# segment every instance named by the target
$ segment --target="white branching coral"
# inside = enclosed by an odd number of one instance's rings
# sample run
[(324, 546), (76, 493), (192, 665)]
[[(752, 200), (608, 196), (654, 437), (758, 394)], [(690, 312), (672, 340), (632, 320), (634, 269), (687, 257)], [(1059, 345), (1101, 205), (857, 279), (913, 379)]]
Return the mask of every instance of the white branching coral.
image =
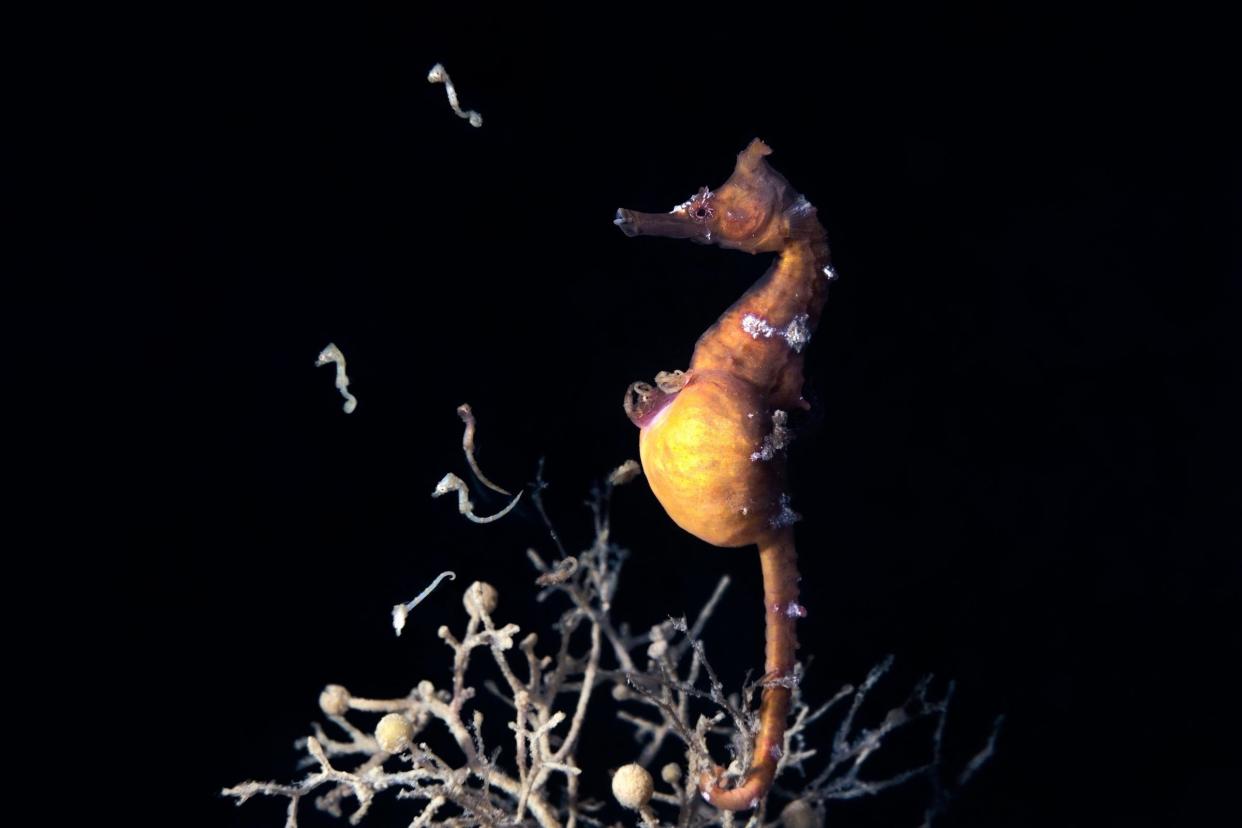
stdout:
[[(560, 557), (550, 562), (534, 548), (526, 553), (535, 570), (536, 600), (561, 607), (545, 638), (496, 619), (500, 593), (488, 583), (475, 582), (463, 591), (464, 624), (442, 625), (435, 633), (448, 649), (449, 671), (442, 687), (423, 679), (403, 698), (365, 699), (334, 683), (322, 689), (318, 705), (338, 733), (331, 736), (317, 723), (303, 741), (309, 774), (294, 783), (248, 781), (222, 791), (240, 804), (258, 795), (288, 798), (286, 828), (297, 828), (300, 801), (311, 796), (317, 809), (342, 817), (348, 799), (356, 803), (348, 817), (353, 825), (363, 820), (377, 795), (388, 793), (420, 803), (408, 823), (416, 828), (537, 825), (541, 828), (600, 828), (612, 821), (600, 812), (609, 805), (586, 797), (580, 786), (607, 784), (604, 768), (584, 768), (579, 761), (587, 716), (615, 716), (632, 729), (635, 747), (617, 749), (612, 794), (643, 827), (739, 828), (738, 815), (713, 808), (699, 797), (698, 780), (712, 766), (708, 741), (727, 740), (735, 758), (725, 775), (736, 780), (750, 764), (762, 678), (730, 694), (709, 663), (702, 635), (730, 582), (723, 577), (693, 622), (673, 618), (637, 634), (611, 617), (626, 552), (611, 541), (610, 512), (614, 487), (635, 477), (628, 471), (609, 475), (590, 500), (595, 529), (593, 545), (574, 556), (567, 555), (551, 523), (546, 526)], [(921, 778), (932, 788), (924, 824), (930, 826), (956, 791), (992, 756), (996, 734), (951, 782), (942, 769), (941, 744), (952, 687), (934, 696), (930, 676), (917, 684), (905, 702), (879, 716), (869, 712), (868, 698), (892, 664), (891, 657), (876, 667), (857, 688), (846, 687), (817, 707), (805, 702), (800, 685), (801, 670), (788, 682), (794, 692), (791, 719), (779, 752), (776, 785), (768, 796), (755, 802), (745, 828), (820, 828), (832, 802), (869, 796)], [(897, 773), (870, 775), (871, 760), (891, 734), (921, 721), (930, 723), (932, 744), (925, 764)], [(509, 715), (501, 742), (486, 734), (479, 690), (467, 681), (485, 665), (493, 675), (480, 686), (505, 704)], [(541, 480), (531, 498), (542, 516)], [(647, 768), (661, 768), (658, 783)]]
[(614, 796), (621, 805), (632, 810), (637, 810), (647, 805), (653, 794), (654, 784), (650, 773), (639, 764), (632, 763), (619, 768), (613, 777), (611, 788)]

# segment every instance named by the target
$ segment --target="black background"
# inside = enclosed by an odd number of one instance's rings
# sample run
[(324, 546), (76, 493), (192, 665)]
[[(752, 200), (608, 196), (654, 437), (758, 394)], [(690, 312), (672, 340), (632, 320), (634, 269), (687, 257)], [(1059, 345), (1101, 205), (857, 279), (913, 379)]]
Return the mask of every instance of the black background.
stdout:
[[(534, 601), (524, 549), (552, 547), (528, 502), (499, 524), (475, 527), (428, 493), (446, 471), (465, 475), (456, 405), (474, 405), (483, 469), (502, 485), (522, 486), (546, 457), (547, 507), (571, 549), (591, 539), (584, 499), (593, 481), (637, 452), (637, 433), (620, 408), (627, 384), (686, 364), (696, 336), (767, 267), (768, 259), (663, 239), (626, 239), (610, 222), (618, 205), (658, 212), (729, 176), (735, 154), (757, 135), (775, 149), (769, 161), (820, 209), (839, 275), (807, 360), (807, 395), (817, 408), (792, 449), (791, 472), (807, 618), (800, 627), (809, 693), (824, 698), (894, 652), (893, 694), (927, 671), (958, 682), (948, 756), (958, 763), (981, 743), (995, 714), (1008, 715), (995, 760), (950, 811), (947, 825), (1186, 825), (1228, 822), (1239, 813), (1239, 582), (1237, 384), (1239, 169), (1227, 59), (1208, 21), (1027, 7), (984, 11), (908, 10), (862, 5), (821, 7), (822, 22), (782, 7), (734, 13), (691, 5), (688, 25), (627, 5), (564, 16), (533, 12), (207, 11), (120, 21), (134, 44), (109, 55), (124, 82), (99, 87), (98, 145), (110, 147), (94, 205), (121, 224), (112, 239), (124, 261), (115, 296), (137, 317), (145, 388), (135, 538), (118, 566), (126, 630), (117, 670), (142, 681), (144, 714), (168, 752), (141, 751), (161, 821), (281, 825), (284, 807), (268, 800), (236, 809), (216, 792), (245, 778), (295, 778), (293, 739), (306, 733), (321, 685), (339, 681), (363, 696), (399, 696), (424, 676), (444, 686), (449, 658), (434, 629), (461, 625), (460, 591), (477, 578), (501, 588), (501, 617), (533, 629), (551, 616)], [(706, 642), (730, 682), (762, 662), (758, 569), (753, 551), (711, 549), (675, 528), (641, 482), (617, 493), (615, 539), (632, 550), (615, 612), (638, 628), (697, 609), (726, 572), (735, 582)], [(582, 750), (589, 792), (604, 796), (608, 771), (638, 754), (602, 703)], [(917, 824), (921, 791), (834, 811), (832, 825)], [(345, 351), (359, 410), (344, 416), (330, 370), (312, 364), (329, 340)], [(480, 130), (455, 117), (425, 72), (440, 60), (485, 124)], [(447, 568), (458, 574), (415, 610), (403, 638), (393, 638), (387, 612)], [(406, 804), (381, 807), (366, 824), (407, 824)], [(899, 745), (895, 761), (918, 761), (916, 749)], [(478, 491), (481, 512), (503, 502)]]

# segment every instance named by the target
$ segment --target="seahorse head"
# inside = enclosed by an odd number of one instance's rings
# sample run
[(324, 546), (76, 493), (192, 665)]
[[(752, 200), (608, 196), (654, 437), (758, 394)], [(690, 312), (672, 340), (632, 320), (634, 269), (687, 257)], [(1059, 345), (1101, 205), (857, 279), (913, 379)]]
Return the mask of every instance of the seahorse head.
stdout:
[(628, 236), (649, 235), (689, 239), (754, 253), (779, 250), (805, 226), (818, 227), (812, 206), (792, 189), (784, 177), (770, 167), (764, 159), (772, 150), (757, 137), (738, 156), (734, 172), (724, 184), (714, 190), (704, 187), (667, 213), (646, 213), (622, 208), (618, 210), (614, 223)]

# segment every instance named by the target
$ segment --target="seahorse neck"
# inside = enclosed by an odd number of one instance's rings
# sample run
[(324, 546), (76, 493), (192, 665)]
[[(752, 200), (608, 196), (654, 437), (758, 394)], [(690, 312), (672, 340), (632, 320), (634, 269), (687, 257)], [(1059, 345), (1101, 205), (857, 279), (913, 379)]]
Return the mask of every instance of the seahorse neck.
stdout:
[(781, 408), (802, 407), (802, 353), (817, 325), (825, 302), (829, 277), (827, 272), (828, 248), (820, 230), (819, 237), (790, 239), (764, 276), (758, 281), (703, 334), (697, 342), (691, 365), (691, 370), (722, 370), (752, 383), (769, 398), (772, 406)]

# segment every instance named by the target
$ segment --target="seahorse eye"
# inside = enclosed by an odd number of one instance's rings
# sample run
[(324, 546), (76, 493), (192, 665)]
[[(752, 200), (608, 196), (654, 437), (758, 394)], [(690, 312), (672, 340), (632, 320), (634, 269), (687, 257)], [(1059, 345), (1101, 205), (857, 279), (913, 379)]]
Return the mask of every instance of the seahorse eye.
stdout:
[(712, 202), (716, 195), (709, 188), (704, 187), (688, 201), (686, 209), (690, 217), (701, 223), (708, 221), (715, 216), (715, 209)]

